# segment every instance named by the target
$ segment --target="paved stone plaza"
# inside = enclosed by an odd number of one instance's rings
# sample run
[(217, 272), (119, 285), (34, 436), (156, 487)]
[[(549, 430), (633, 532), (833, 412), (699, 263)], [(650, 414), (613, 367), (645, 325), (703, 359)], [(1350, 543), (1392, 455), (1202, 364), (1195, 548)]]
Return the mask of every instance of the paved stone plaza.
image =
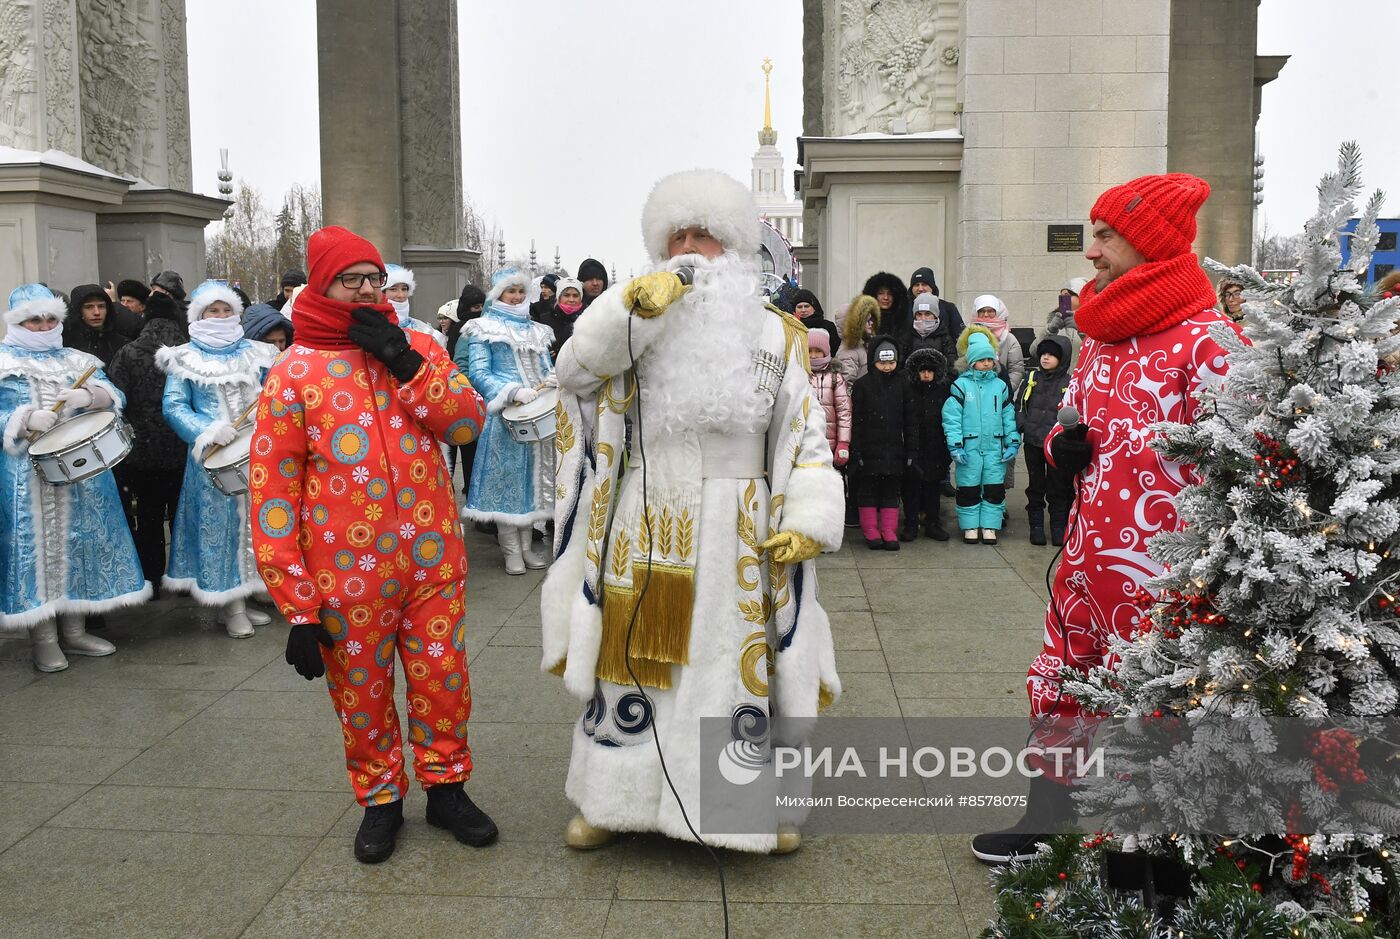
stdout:
[[(283, 661), (285, 627), (275, 624), (242, 642), (228, 639), (208, 612), (171, 600), (108, 619), (118, 654), (106, 659), (75, 658), (68, 672), (42, 676), (32, 670), (23, 641), (0, 641), (0, 777), (7, 792), (0, 828), (0, 929), (6, 937), (110, 936), (271, 937), (418, 935), (625, 937), (722, 935), (717, 878), (704, 851), (654, 836), (628, 836), (597, 852), (579, 855), (562, 845), (562, 831), (574, 811), (563, 795), (570, 729), (580, 705), (539, 668), (538, 573), (508, 578), (492, 539), (470, 531), (469, 647), (474, 695), (471, 740), (478, 768), (466, 789), (501, 825), (499, 843), (474, 851), (424, 823), (422, 790), (412, 792), (397, 854), (377, 868), (355, 863), (350, 844), (362, 813), (350, 796), (337, 729), (323, 682), (305, 683)], [(921, 540), (898, 553), (869, 552), (861, 541), (821, 560), (821, 597), (831, 616), (845, 695), (829, 713), (847, 716), (1019, 715), (1025, 712), (1024, 671), (1040, 644), (1045, 567), (1054, 549), (1028, 546), (1023, 513), (997, 549)], [(734, 936), (975, 937), (989, 915), (991, 890), (963, 836), (812, 836), (788, 858), (724, 854)]]

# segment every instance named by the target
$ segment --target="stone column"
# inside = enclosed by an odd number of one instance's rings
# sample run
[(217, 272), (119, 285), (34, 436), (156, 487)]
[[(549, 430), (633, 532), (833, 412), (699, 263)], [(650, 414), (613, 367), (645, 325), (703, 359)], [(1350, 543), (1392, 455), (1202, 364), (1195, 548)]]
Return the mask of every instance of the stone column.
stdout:
[(348, 227), (377, 245), (386, 262), (399, 262), (403, 236), (403, 216), (399, 182), (402, 177), (399, 84), (398, 3), (394, 0), (333, 0), (317, 3), (321, 181), (324, 224)]
[(1252, 260), (1255, 138), (1258, 88), (1277, 74), (1277, 67), (1260, 77), (1256, 68), (1258, 0), (1172, 0), (1169, 97), (1172, 103), (1168, 124), (1168, 170), (1192, 173), (1208, 180), (1213, 192), (1198, 214), (1197, 252), (1228, 264), (1247, 263)]
[(475, 256), (463, 248), (458, 44), (456, 0), (339, 0), (318, 3), (320, 65), (322, 186), (325, 223), (347, 226), (373, 241), (387, 261), (400, 262), (413, 269), (417, 279), (414, 315), (430, 320), (438, 305), (459, 295)]

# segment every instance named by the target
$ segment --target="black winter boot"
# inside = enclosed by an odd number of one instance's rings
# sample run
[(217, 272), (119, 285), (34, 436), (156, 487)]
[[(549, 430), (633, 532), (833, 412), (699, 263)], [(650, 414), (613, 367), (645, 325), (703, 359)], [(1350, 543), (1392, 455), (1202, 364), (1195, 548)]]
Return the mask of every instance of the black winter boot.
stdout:
[(354, 840), (354, 855), (361, 863), (372, 864), (381, 863), (389, 858), (395, 850), (397, 832), (403, 825), (403, 803), (401, 799), (385, 804), (365, 807), (364, 817)]
[(1066, 519), (1057, 519), (1053, 517), (1050, 520), (1050, 539), (1053, 546), (1060, 547), (1064, 545), (1066, 532)]
[(430, 786), (427, 790), (428, 802), (425, 820), (431, 825), (451, 831), (459, 842), (475, 847), (482, 847), (494, 841), (498, 835), (497, 825), (464, 793), (462, 782)]
[(906, 517), (899, 534), (899, 540), (905, 542), (911, 542), (917, 539), (919, 532), (919, 526), (917, 517), (912, 518)]
[(1008, 864), (1015, 860), (1028, 860), (1035, 856), (1037, 845), (1060, 831), (1071, 830), (1077, 818), (1070, 788), (1044, 776), (1031, 779), (1026, 811), (1021, 820), (1009, 829), (975, 836), (971, 843), (972, 852), (978, 860), (995, 865)]
[(943, 527), (938, 519), (936, 517), (926, 520), (924, 532), (927, 537), (935, 540), (945, 542), (949, 540), (950, 536), (947, 530)]
[(1029, 539), (1031, 544), (1041, 546), (1046, 545), (1045, 523), (1043, 511), (1029, 511)]

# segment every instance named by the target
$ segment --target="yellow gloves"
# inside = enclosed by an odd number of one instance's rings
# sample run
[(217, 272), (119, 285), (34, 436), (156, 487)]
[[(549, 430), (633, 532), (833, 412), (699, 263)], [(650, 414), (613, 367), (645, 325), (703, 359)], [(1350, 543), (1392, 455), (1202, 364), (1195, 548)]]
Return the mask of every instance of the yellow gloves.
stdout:
[(773, 536), (759, 546), (762, 550), (770, 552), (774, 561), (785, 564), (797, 563), (815, 558), (822, 552), (822, 546), (812, 538), (795, 531), (783, 531)]
[(682, 283), (678, 276), (670, 272), (660, 271), (638, 277), (630, 281), (624, 290), (623, 299), (625, 306), (636, 311), (638, 315), (648, 318), (660, 315), (673, 303), (692, 288)]

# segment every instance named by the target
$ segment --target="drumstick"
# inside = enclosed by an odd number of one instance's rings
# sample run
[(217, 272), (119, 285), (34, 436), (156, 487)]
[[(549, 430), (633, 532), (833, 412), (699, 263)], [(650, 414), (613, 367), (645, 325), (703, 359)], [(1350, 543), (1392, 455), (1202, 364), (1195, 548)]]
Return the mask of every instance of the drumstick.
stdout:
[[(260, 401), (256, 398), (234, 421), (232, 425), (235, 430), (241, 427), (246, 419), (254, 413)], [(206, 450), (204, 457), (205, 463), (211, 457), (225, 446), (224, 444), (215, 444)]]
[[(77, 389), (82, 387), (85, 383), (97, 370), (97, 366), (90, 366), (84, 371), (72, 385), (70, 389)], [(57, 414), (62, 411), (66, 403), (63, 401), (58, 401), (49, 409), (52, 413)], [(28, 438), (31, 443), (40, 435), (40, 431), (32, 431)]]

